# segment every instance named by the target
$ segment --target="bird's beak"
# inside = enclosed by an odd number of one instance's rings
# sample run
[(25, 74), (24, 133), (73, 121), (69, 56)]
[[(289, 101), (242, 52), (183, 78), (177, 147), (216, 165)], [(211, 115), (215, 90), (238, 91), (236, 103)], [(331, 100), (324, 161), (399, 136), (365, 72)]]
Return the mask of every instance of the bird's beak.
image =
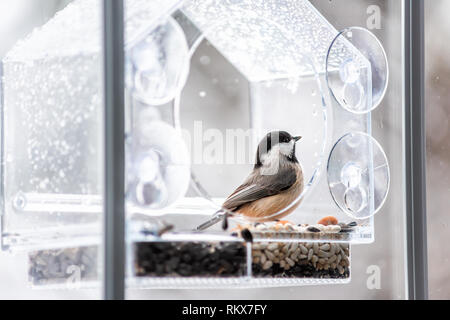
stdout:
[(297, 137), (293, 137), (294, 141), (296, 142), (300, 140), (301, 139), (303, 138), (300, 136), (295, 136)]

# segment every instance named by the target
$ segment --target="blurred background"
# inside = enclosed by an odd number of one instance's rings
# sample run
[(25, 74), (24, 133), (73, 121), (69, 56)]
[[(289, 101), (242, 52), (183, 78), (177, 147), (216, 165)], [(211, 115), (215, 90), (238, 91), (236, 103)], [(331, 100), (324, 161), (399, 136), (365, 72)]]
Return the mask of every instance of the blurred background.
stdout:
[[(127, 297), (137, 299), (318, 299), (405, 299), (404, 205), (401, 192), (403, 184), (402, 146), (402, 68), (401, 1), (339, 0), (311, 0), (318, 10), (339, 30), (349, 26), (361, 26), (367, 28), (374, 11), (379, 8), (379, 25), (371, 30), (382, 42), (388, 56), (390, 68), (390, 83), (385, 99), (374, 113), (374, 135), (386, 151), (391, 167), (391, 190), (386, 203), (375, 219), (376, 240), (372, 245), (352, 246), (352, 282), (346, 285), (259, 289), (221, 290), (127, 290)], [(429, 290), (431, 299), (450, 299), (450, 274), (448, 270), (450, 253), (448, 242), (450, 217), (447, 213), (450, 203), (450, 133), (448, 127), (450, 96), (450, 44), (447, 40), (450, 35), (450, 23), (445, 15), (450, 9), (450, 0), (426, 0), (426, 89), (427, 143), (427, 178)], [(43, 24), (71, 0), (0, 0), (0, 59), (20, 39), (24, 37), (36, 27)], [(27, 255), (19, 253), (12, 255), (6, 252), (0, 252), (0, 299), (100, 299), (101, 295), (100, 289), (54, 290), (32, 290), (27, 281)], [(374, 288), (370, 283), (373, 269), (380, 273), (380, 285)]]

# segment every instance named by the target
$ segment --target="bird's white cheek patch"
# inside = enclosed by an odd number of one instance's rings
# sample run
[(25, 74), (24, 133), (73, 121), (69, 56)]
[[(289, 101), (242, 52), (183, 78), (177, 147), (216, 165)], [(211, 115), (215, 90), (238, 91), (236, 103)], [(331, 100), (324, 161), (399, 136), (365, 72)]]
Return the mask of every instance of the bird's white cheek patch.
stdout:
[(281, 153), (286, 156), (289, 156), (292, 152), (294, 146), (294, 142), (292, 141), (288, 143), (280, 143), (279, 145), (279, 149), (280, 153)]
[(270, 150), (269, 153), (264, 156), (262, 160), (263, 166), (261, 169), (261, 174), (264, 175), (273, 175), (277, 174), (279, 169), (280, 163), (280, 153), (279, 146), (277, 145)]

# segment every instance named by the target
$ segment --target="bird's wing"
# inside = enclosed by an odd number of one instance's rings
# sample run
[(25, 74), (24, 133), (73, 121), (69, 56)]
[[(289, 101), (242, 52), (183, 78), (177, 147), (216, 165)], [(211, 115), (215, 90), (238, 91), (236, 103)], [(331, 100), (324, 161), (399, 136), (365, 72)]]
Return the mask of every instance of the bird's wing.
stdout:
[(255, 169), (253, 173), (247, 178), (245, 182), (234, 191), (227, 199), (222, 206), (224, 208), (232, 211), (245, 204), (259, 199), (274, 195), (291, 187), (295, 182), (297, 178), (297, 174), (294, 166), (283, 166), (276, 175), (261, 175), (259, 169)]

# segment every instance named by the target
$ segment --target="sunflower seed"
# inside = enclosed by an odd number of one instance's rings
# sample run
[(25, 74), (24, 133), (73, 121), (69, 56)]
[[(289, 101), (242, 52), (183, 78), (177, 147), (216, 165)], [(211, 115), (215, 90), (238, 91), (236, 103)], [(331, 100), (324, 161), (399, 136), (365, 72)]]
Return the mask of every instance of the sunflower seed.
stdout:
[(329, 257), (329, 253), (322, 250), (319, 250), (318, 252), (318, 256), (322, 258), (327, 258)]
[(295, 262), (289, 258), (287, 258), (285, 259), (288, 264), (292, 267), (295, 265)]
[(317, 254), (318, 254), (319, 250), (319, 246), (317, 242), (314, 242), (313, 247), (314, 253)]
[(262, 254), (260, 257), (261, 264), (264, 264), (267, 260), (267, 259), (266, 255)]
[(269, 260), (265, 262), (263, 266), (263, 270), (266, 270), (272, 267), (273, 264), (272, 261)]
[(300, 244), (300, 249), (302, 254), (307, 254), (308, 252), (308, 250), (305, 246), (301, 245)]
[[(290, 247), (289, 251), (292, 252), (296, 251), (298, 249), (299, 245), (299, 244), (295, 242), (291, 244)], [(302, 247), (302, 245), (299, 246)]]
[(307, 256), (308, 260), (309, 262), (313, 256), (314, 252), (313, 249), (310, 249), (308, 253), (308, 258)]
[(264, 252), (268, 259), (273, 261), (275, 257), (275, 255), (271, 252), (267, 250), (264, 251)]
[(339, 274), (343, 275), (342, 274), (344, 273), (344, 269), (341, 265), (337, 265), (337, 270), (338, 268)]

